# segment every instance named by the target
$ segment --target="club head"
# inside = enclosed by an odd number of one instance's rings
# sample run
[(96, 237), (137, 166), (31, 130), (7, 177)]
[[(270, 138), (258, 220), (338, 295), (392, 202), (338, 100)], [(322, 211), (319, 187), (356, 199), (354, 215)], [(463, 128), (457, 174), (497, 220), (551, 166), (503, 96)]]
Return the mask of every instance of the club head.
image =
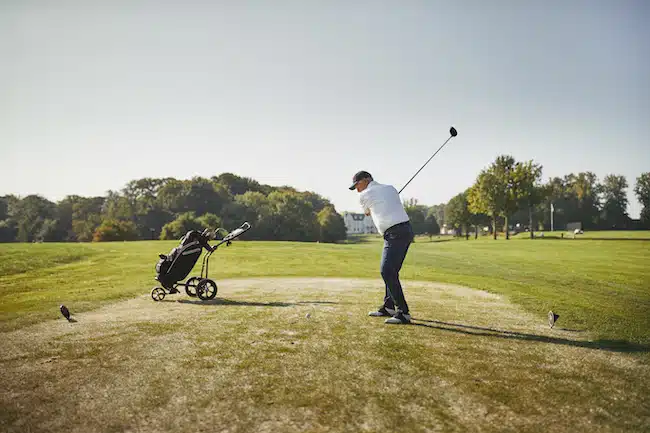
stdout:
[(450, 128), (450, 133), (452, 137), (458, 136), (457, 135), (457, 130), (453, 127)]

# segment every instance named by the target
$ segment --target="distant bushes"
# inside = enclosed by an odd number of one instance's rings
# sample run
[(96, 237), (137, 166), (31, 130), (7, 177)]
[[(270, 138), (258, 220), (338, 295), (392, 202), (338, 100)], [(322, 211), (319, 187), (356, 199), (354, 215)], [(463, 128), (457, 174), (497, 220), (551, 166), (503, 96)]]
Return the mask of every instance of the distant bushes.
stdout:
[(145, 178), (129, 182), (121, 191), (108, 191), (107, 196), (87, 197), (70, 195), (55, 203), (35, 194), (21, 198), (12, 195), (0, 197), (0, 242), (56, 241), (61, 242), (93, 242), (145, 239), (179, 239), (189, 230), (215, 229), (221, 227), (229, 231), (248, 221), (253, 228), (241, 238), (261, 240), (289, 240), (334, 242), (345, 239), (346, 232), (343, 220), (329, 201), (310, 191), (301, 192), (287, 186), (275, 187), (260, 184), (254, 180), (228, 173), (210, 178), (195, 177), (189, 180)]
[(125, 221), (115, 220), (109, 219), (111, 220), (104, 220), (96, 230), (93, 235), (93, 242), (112, 241), (128, 241), (137, 239), (137, 227), (132, 221)]

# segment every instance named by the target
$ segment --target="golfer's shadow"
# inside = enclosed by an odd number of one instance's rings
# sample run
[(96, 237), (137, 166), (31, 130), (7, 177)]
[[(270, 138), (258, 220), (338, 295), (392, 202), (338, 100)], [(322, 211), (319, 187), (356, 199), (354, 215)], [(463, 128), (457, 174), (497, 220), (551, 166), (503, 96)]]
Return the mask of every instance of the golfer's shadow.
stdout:
[[(588, 341), (572, 340), (564, 338), (554, 337), (503, 330), (432, 320), (412, 318), (412, 325), (468, 335), (483, 337), (488, 337), (529, 341), (554, 344), (566, 345), (585, 348), (627, 353), (634, 352), (639, 352), (643, 353), (650, 352), (650, 346), (622, 340), (602, 340)], [(575, 332), (584, 332), (579, 330), (573, 330), (558, 328), (560, 330)]]
[(293, 303), (287, 302), (265, 302), (243, 301), (239, 301), (222, 298), (214, 298), (206, 301), (199, 300), (184, 299), (176, 300), (170, 300), (167, 302), (174, 302), (203, 306), (223, 305), (228, 306), (252, 306), (275, 307), (287, 307), (306, 304), (336, 304), (336, 302), (326, 301), (302, 301)]

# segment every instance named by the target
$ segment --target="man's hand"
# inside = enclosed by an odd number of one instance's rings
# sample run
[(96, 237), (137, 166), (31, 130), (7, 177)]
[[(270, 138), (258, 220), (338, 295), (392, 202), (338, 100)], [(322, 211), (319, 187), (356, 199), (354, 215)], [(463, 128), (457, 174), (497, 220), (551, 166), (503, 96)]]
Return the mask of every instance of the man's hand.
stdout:
[(369, 209), (365, 209), (364, 212), (366, 216), (370, 216), (371, 214), (370, 210)]

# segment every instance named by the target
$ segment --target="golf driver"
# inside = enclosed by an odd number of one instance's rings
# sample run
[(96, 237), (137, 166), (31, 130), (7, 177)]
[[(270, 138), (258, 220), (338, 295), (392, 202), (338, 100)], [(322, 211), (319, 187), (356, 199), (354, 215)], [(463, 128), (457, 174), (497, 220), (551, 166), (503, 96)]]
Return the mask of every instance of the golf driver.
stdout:
[(457, 131), (454, 127), (450, 127), (450, 136), (430, 158), (425, 163), (413, 176), (402, 188), (399, 192), (400, 194), (404, 189), (426, 165), (437, 154), (447, 143), (451, 138), (457, 136)]

